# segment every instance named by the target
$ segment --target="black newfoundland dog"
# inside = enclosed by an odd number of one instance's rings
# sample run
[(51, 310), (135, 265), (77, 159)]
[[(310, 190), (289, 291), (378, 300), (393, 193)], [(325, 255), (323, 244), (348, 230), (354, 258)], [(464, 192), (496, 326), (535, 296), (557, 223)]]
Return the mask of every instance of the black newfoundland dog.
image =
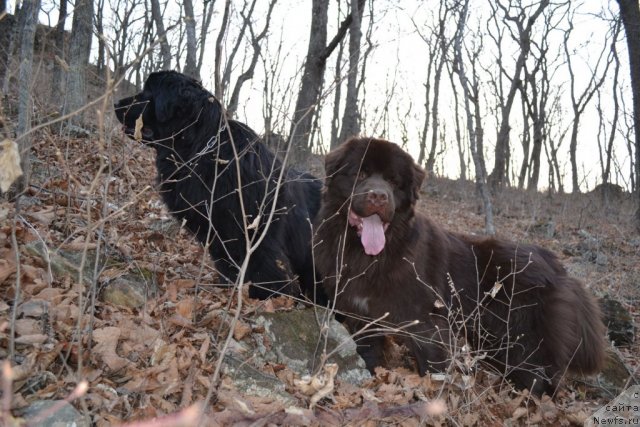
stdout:
[(379, 326), (360, 336), (359, 349), (370, 370), (383, 363), (383, 333), (399, 334), (415, 356), (420, 374), (430, 371), (445, 371), (452, 365), (451, 351), (459, 336), (465, 338), (477, 356), (496, 368), (519, 388), (527, 388), (537, 394), (552, 393), (566, 371), (593, 373), (602, 367), (605, 352), (604, 327), (598, 306), (579, 281), (569, 276), (552, 253), (540, 247), (516, 244), (491, 238), (474, 237), (445, 231), (415, 209), (420, 186), (425, 175), (408, 154), (394, 144), (382, 139), (351, 139), (326, 157), (326, 187), (320, 212), (318, 216), (315, 255), (328, 297), (339, 311), (347, 316), (346, 324), (354, 334), (370, 321), (388, 314), (381, 323), (393, 329), (380, 330)]
[(307, 295), (312, 295), (314, 287), (314, 272), (311, 253), (311, 222), (319, 209), (321, 184), (313, 176), (290, 169), (282, 170), (282, 164), (246, 124), (226, 119), (221, 103), (197, 81), (177, 72), (165, 71), (150, 74), (141, 93), (115, 103), (116, 115), (128, 136), (155, 148), (159, 186), (162, 198), (174, 216), (185, 221), (186, 225), (209, 250), (220, 275), (229, 282), (234, 283), (247, 254), (247, 239), (258, 248), (249, 257), (245, 280), (251, 282), (250, 297), (264, 299), (276, 293), (299, 295), (298, 283)]

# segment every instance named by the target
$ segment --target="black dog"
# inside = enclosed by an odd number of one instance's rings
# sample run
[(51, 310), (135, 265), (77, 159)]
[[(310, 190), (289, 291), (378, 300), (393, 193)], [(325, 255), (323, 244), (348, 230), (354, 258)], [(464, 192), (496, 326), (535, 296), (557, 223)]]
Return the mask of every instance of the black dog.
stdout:
[[(326, 156), (326, 189), (318, 218), (315, 253), (319, 272), (325, 275), (324, 282), (329, 299), (335, 299), (337, 310), (350, 316), (345, 322), (354, 334), (370, 319), (380, 318), (387, 313), (385, 320), (393, 329), (403, 326), (405, 342), (416, 358), (420, 375), (430, 371), (444, 371), (453, 364), (449, 354), (452, 342), (459, 335), (466, 338), (478, 355), (521, 388), (528, 388), (535, 394), (552, 393), (566, 371), (596, 373), (603, 365), (605, 348), (604, 329), (598, 305), (579, 281), (568, 275), (555, 255), (541, 247), (530, 245), (518, 245), (504, 240), (469, 236), (444, 230), (415, 208), (424, 173), (400, 147), (387, 141), (369, 138), (350, 139)], [(360, 341), (358, 349), (370, 370), (384, 362), (383, 337), (377, 327)]]
[(145, 82), (143, 91), (134, 96), (120, 100), (115, 106), (116, 115), (128, 136), (151, 146), (157, 151), (156, 163), (161, 195), (171, 212), (186, 225), (209, 250), (219, 273), (229, 282), (235, 282), (247, 254), (247, 238), (255, 245), (266, 228), (266, 234), (249, 259), (245, 279), (252, 283), (249, 293), (251, 297), (263, 299), (279, 292), (291, 295), (298, 295), (296, 276), (304, 292), (311, 296), (315, 285), (311, 249), (311, 223), (319, 208), (321, 184), (313, 176), (290, 169), (282, 170), (282, 164), (247, 125), (225, 118), (222, 104), (197, 81), (177, 72), (165, 71), (151, 74)]

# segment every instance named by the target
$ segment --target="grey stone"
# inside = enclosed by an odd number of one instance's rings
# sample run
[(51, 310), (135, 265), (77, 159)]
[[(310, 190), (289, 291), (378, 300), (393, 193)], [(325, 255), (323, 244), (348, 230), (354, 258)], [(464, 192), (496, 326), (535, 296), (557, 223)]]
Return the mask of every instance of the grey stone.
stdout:
[[(20, 415), (28, 421), (30, 425), (34, 422), (40, 427), (88, 427), (89, 424), (83, 415), (67, 402), (61, 401), (36, 401), (22, 411)], [(59, 405), (58, 409), (55, 408)]]
[[(260, 314), (255, 320), (256, 324), (264, 327), (264, 334), (255, 334), (258, 345), (258, 351), (264, 361), (284, 364), (299, 374), (314, 374), (319, 364), (324, 346), (324, 340), (320, 333), (321, 327), (318, 323), (324, 322), (328, 316), (325, 309), (319, 309), (308, 308), (301, 310)], [(326, 349), (327, 354), (333, 353), (327, 362), (338, 364), (339, 368), (337, 378), (358, 385), (371, 377), (363, 361), (356, 351), (356, 345), (347, 330), (331, 316), (326, 324), (327, 328)], [(268, 346), (261, 341), (267, 338)]]
[(633, 318), (627, 309), (618, 301), (613, 298), (609, 295), (606, 295), (600, 299), (599, 304), (603, 313), (605, 325), (607, 326), (607, 331), (609, 339), (617, 346), (627, 346), (632, 344), (635, 339), (635, 327)]

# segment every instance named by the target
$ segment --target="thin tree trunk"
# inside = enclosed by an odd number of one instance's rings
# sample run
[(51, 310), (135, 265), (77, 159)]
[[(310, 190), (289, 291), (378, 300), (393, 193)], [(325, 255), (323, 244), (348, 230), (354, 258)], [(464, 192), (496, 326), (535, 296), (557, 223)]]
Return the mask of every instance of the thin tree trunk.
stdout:
[(349, 31), (350, 35), (349, 42), (349, 69), (347, 79), (347, 87), (346, 100), (340, 135), (340, 140), (344, 141), (350, 137), (360, 134), (360, 128), (358, 108), (358, 88), (357, 84), (358, 76), (358, 69), (360, 57), (361, 29), (361, 12), (359, 0), (351, 0), (351, 21)]
[(184, 18), (186, 29), (186, 33), (187, 43), (186, 41), (187, 50), (184, 73), (194, 78), (198, 79), (200, 78), (196, 61), (197, 51), (196, 28), (196, 24), (192, 0), (183, 0), (184, 10)]
[(338, 134), (339, 136), (340, 122), (340, 107), (342, 88), (342, 62), (344, 47), (344, 43), (340, 43), (336, 60), (335, 77), (335, 84), (333, 112), (331, 124), (331, 137), (330, 146), (331, 150), (338, 147), (339, 143)]
[(105, 71), (106, 65), (106, 46), (104, 36), (103, 18), (104, 0), (97, 0), (96, 26), (96, 30), (98, 35), (98, 53), (97, 64), (98, 74), (103, 75)]
[(18, 90), (19, 98), (17, 136), (17, 142), (19, 147), (23, 174), (16, 184), (16, 194), (22, 194), (29, 184), (31, 168), (30, 159), (30, 155), (32, 139), (30, 135), (25, 135), (27, 131), (31, 128), (31, 116), (32, 110), (31, 99), (32, 95), (31, 91), (32, 69), (33, 63), (34, 43), (39, 11), (40, 11), (40, 0), (24, 0), (22, 5), (24, 17), (23, 24), (21, 30), (20, 63)]
[(171, 66), (171, 58), (172, 60), (171, 48), (169, 44), (163, 20), (163, 15), (160, 7), (159, 0), (150, 0), (151, 4), (151, 10), (152, 18), (157, 30), (158, 42), (160, 46), (161, 59), (162, 57), (160, 68), (162, 70), (169, 70)]
[(640, 231), (640, 24), (640, 3), (636, 0), (617, 0), (620, 7), (620, 14), (626, 35), (629, 58), (633, 104), (633, 121), (635, 133), (636, 200), (637, 200), (636, 221), (636, 226)]
[[(253, 51), (253, 55), (250, 63), (247, 69), (241, 74), (238, 77), (227, 107), (227, 112), (231, 117), (235, 116), (238, 107), (240, 91), (244, 83), (252, 78), (261, 52), (261, 43), (265, 36), (267, 35), (270, 24), (272, 13), (277, 0), (271, 0), (265, 21), (265, 25), (261, 33), (257, 35), (254, 34), (253, 27), (251, 21), (251, 14), (243, 17), (247, 23), (251, 36), (251, 40)], [(249, 12), (251, 13), (253, 9)]]
[[(299, 165), (306, 162), (307, 157), (311, 151), (310, 136), (312, 129), (314, 116), (320, 99), (327, 59), (346, 35), (352, 19), (350, 15), (342, 22), (334, 38), (327, 45), (327, 24), (328, 0), (312, 0), (312, 14), (309, 43), (306, 59), (303, 71), (301, 84), (294, 112), (288, 143), (291, 148), (293, 155), (291, 156), (293, 163)], [(364, 0), (360, 0), (358, 10), (362, 10)]]
[(63, 107), (62, 102), (64, 98), (64, 86), (65, 82), (63, 76), (64, 76), (63, 63), (66, 63), (65, 40), (65, 32), (64, 28), (66, 23), (68, 0), (60, 0), (58, 21), (55, 29), (54, 38), (54, 43), (56, 51), (56, 57), (53, 66), (53, 75), (51, 88), (52, 90), (52, 99), (55, 101), (60, 102), (59, 107)]
[(507, 94), (506, 101), (504, 105), (501, 109), (500, 125), (496, 140), (494, 168), (489, 177), (489, 182), (492, 189), (496, 190), (508, 180), (507, 169), (509, 154), (509, 140), (511, 127), (510, 122), (510, 114), (518, 87), (521, 83), (520, 78), (524, 66), (531, 47), (531, 36), (533, 24), (549, 4), (550, 0), (541, 0), (533, 13), (528, 18), (524, 14), (524, 8), (522, 13), (516, 17), (509, 15), (507, 9), (501, 4), (498, 5), (505, 11), (505, 20), (515, 22), (518, 28), (519, 44), (520, 44), (519, 53), (515, 65), (511, 85)]
[(215, 97), (222, 101), (224, 94), (224, 90), (221, 72), (222, 60), (222, 52), (223, 42), (226, 35), (226, 30), (228, 26), (231, 4), (231, 0), (226, 0), (225, 5), (221, 26), (216, 40), (215, 49), (214, 72)]
[[(86, 104), (87, 99), (86, 80), (86, 70), (89, 60), (91, 45), (93, 34), (93, 6), (94, 4), (92, 0), (77, 0), (75, 5), (70, 44), (70, 57), (69, 70), (67, 74), (67, 83), (66, 87), (67, 101), (65, 113), (69, 113), (77, 110)], [(70, 122), (76, 124), (82, 123), (84, 114), (80, 113), (71, 118)]]
[[(463, 91), (463, 95), (467, 125), (467, 130), (469, 134), (470, 144), (470, 148), (475, 168), (475, 173), (476, 185), (482, 201), (485, 213), (485, 232), (490, 235), (495, 234), (495, 227), (493, 221), (493, 211), (490, 192), (488, 186), (483, 161), (483, 130), (481, 125), (480, 102), (478, 95), (478, 89), (477, 74), (474, 65), (473, 70), (473, 85), (469, 80), (466, 73), (462, 56), (462, 43), (468, 10), (468, 4), (469, 0), (462, 0), (459, 6), (460, 7), (458, 23), (454, 40), (454, 68), (458, 75)], [(475, 64), (477, 52), (474, 52), (473, 64)], [(475, 113), (472, 113), (471, 108), (472, 102), (475, 108)]]

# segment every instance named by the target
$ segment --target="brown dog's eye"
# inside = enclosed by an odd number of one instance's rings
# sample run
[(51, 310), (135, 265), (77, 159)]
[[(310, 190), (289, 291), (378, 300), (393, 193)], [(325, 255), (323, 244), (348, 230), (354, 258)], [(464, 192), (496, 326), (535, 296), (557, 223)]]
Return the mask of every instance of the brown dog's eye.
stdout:
[(365, 171), (361, 170), (358, 174), (358, 180), (362, 180), (366, 178), (367, 178), (368, 174)]

